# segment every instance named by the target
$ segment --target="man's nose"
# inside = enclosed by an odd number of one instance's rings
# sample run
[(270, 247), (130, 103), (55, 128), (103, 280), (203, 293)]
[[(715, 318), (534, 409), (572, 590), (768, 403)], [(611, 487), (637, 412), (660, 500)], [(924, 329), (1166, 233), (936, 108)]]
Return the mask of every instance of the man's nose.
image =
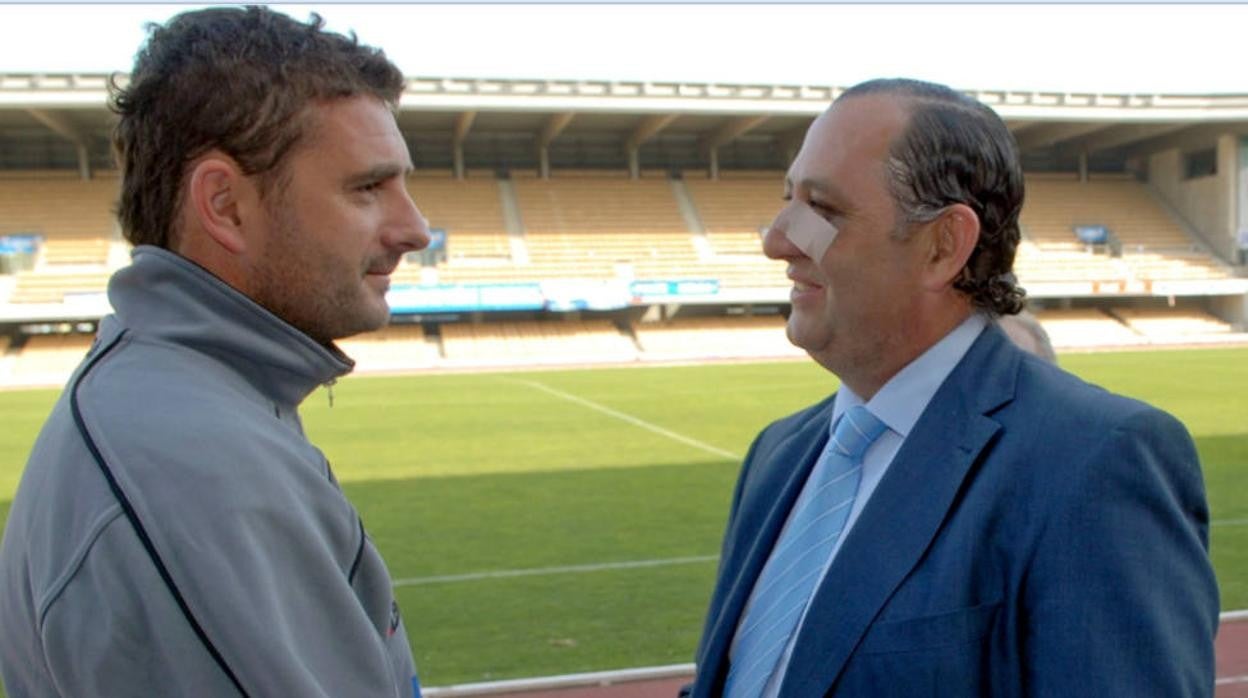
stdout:
[(781, 260), (790, 259), (803, 254), (801, 249), (792, 242), (787, 235), (787, 227), (789, 223), (785, 214), (790, 207), (786, 206), (776, 216), (763, 235), (763, 252), (767, 258)]
[(405, 191), (400, 209), (397, 213), (395, 223), (390, 229), (391, 233), (386, 241), (390, 247), (398, 248), (404, 251), (414, 251), (423, 249), (428, 246), (431, 240), (428, 221), (420, 211), (410, 196)]

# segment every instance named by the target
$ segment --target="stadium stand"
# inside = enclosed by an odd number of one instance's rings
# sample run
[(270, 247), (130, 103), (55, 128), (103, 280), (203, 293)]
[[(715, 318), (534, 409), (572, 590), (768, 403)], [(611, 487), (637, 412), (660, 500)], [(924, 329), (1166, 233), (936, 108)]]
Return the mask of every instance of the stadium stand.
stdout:
[(438, 364), (441, 358), (437, 343), (427, 337), (421, 325), (393, 325), (379, 330), (336, 341), (339, 348), (356, 362), (355, 370), (360, 373), (393, 372), (430, 368)]
[(1037, 311), (1036, 315), (1048, 334), (1054, 346), (1059, 349), (1084, 349), (1096, 347), (1128, 347), (1146, 344), (1146, 339), (1141, 335), (1102, 309), (1089, 309), (1054, 309)]
[(93, 179), (85, 181), (61, 172), (9, 172), (0, 177), (0, 235), (19, 233), (36, 233), (42, 236), (32, 269), (17, 270), (8, 302), (15, 304), (59, 304), (74, 294), (99, 294), (105, 291), (108, 276), (116, 262), (115, 245), (125, 245), (118, 240), (112, 210), (118, 186), (117, 173), (104, 173)]
[(0, 388), (6, 387), (14, 384), (13, 377), (13, 365), (17, 357), (16, 349), (11, 351), (12, 343), (12, 339), (8, 336), (4, 335), (0, 335)]
[(587, 276), (594, 278), (615, 275), (639, 278), (672, 278), (697, 263), (697, 252), (690, 235), (658, 233), (618, 234), (600, 232), (596, 233), (526, 233), (526, 242), (532, 263), (547, 268), (553, 277)]
[(441, 228), (448, 232), (447, 256), (450, 261), (479, 258), (507, 260), (511, 257), (506, 225), (497, 181), (491, 176), (457, 180), (445, 174), (419, 171), (417, 175), (409, 178), (407, 183), (409, 192), (432, 228)]
[(761, 248), (760, 232), (768, 226), (783, 205), (783, 172), (759, 172), (753, 171), (727, 174), (719, 180), (709, 180), (703, 172), (687, 171), (682, 176), (698, 213), (714, 255), (758, 256)]
[(65, 302), (67, 298), (75, 294), (100, 294), (105, 292), (111, 271), (105, 268), (95, 271), (73, 271), (69, 272), (49, 271), (21, 271), (16, 276), (14, 286), (9, 298), (10, 303), (19, 304), (50, 303), (57, 304)]
[(1162, 308), (1115, 308), (1111, 311), (1123, 320), (1127, 326), (1151, 343), (1166, 344), (1179, 343), (1217, 343), (1243, 340), (1243, 336), (1235, 333), (1230, 325), (1200, 309)]
[(1073, 229), (1077, 225), (1104, 225), (1125, 249), (1195, 249), (1193, 242), (1144, 185), (1126, 176), (1099, 176), (1086, 182), (1080, 182), (1069, 175), (1033, 175), (1026, 178), (1026, 203), (1021, 218), (1022, 224), (1031, 240), (1044, 250), (1084, 249), (1085, 245), (1076, 240)]
[(29, 337), (13, 362), (9, 379), (9, 385), (62, 385), (79, 363), (90, 347), (93, 340), (93, 336), (80, 334), (66, 334), (62, 335), (37, 335)]
[(630, 235), (649, 233), (689, 234), (689, 229), (681, 215), (669, 181), (661, 179), (629, 179), (625, 172), (602, 172), (569, 170), (561, 172), (547, 180), (513, 174), (516, 197), (520, 208), (526, 235), (540, 234), (597, 232)]
[(76, 172), (44, 171), (0, 173), (0, 235), (18, 232), (39, 232), (48, 240), (63, 241), (46, 262), (52, 264), (104, 264), (107, 260), (108, 241), (116, 237), (116, 225), (112, 213), (119, 181), (115, 173), (101, 173), (91, 180), (80, 180)]
[(644, 360), (693, 360), (708, 358), (718, 359), (804, 357), (806, 352), (790, 344), (785, 335), (785, 319), (779, 316), (755, 317), (709, 317), (679, 318), (664, 322), (637, 324), (634, 329)]
[(1233, 278), (1234, 274), (1232, 269), (1208, 255), (1197, 252), (1182, 251), (1165, 253), (1151, 252), (1124, 252), (1122, 259), (1125, 265), (1136, 278), (1148, 280), (1211, 280)]
[[(1208, 253), (1193, 240), (1144, 185), (1125, 175), (1103, 176), (1081, 183), (1071, 175), (1029, 175), (1026, 181), (1027, 199), (1020, 219), (1025, 237), (1017, 252), (1016, 273), (1025, 287), (1028, 283), (1091, 282), (1093, 292), (1122, 291), (1130, 282), (1141, 281), (1148, 292), (1153, 281), (1196, 281), (1234, 278), (1234, 270)], [(1078, 239), (1075, 230), (1079, 226), (1103, 226), (1109, 234), (1104, 244), (1094, 244)]]
[[(781, 206), (780, 171), (727, 171), (716, 181), (699, 172), (686, 172), (674, 183), (658, 171), (633, 181), (620, 172), (560, 170), (549, 181), (516, 172), (510, 182), (479, 172), (459, 181), (442, 172), (420, 171), (409, 178), (408, 188), (433, 227), (448, 230), (447, 255), (435, 264), (414, 253), (393, 274), (396, 284), (541, 282), (545, 281), (711, 281), (744, 299), (777, 298), (789, 286), (784, 263), (762, 256), (760, 233)], [(1091, 309), (1042, 309), (1038, 315), (1058, 348), (1065, 351), (1172, 344), (1248, 342), (1248, 336), (1201, 309), (1121, 306), (1111, 299), (1135, 289), (1152, 290), (1151, 282), (1232, 279), (1236, 273), (1193, 240), (1145, 186), (1123, 175), (1078, 182), (1073, 175), (1030, 174), (1016, 271), (1023, 284), (1069, 286), (1073, 296), (1102, 295)], [(687, 317), (619, 329), (630, 321), (622, 314), (612, 320), (584, 320), (482, 321), (400, 325), (340, 342), (361, 373), (530, 364), (571, 364), (799, 357), (804, 354), (786, 341), (780, 316)], [(38, 231), (45, 236), (32, 268), (2, 275), (0, 297), (9, 308), (71, 306), (75, 299), (102, 295), (111, 272), (124, 263), (128, 245), (116, 237), (109, 213), (116, 186), (115, 176), (88, 181), (29, 173), (0, 177), (0, 233)], [(90, 341), (80, 337), (35, 336), (9, 350), (3, 384), (62, 384)], [(1111, 244), (1091, 245), (1075, 237), (1075, 225), (1104, 225), (1112, 234)]]
[(1127, 278), (1129, 271), (1122, 260), (1103, 254), (1094, 254), (1071, 247), (1044, 247), (1030, 240), (1023, 240), (1016, 251), (1015, 272), (1024, 287), (1029, 283), (1081, 281), (1100, 282), (1118, 282)]
[(634, 343), (609, 320), (578, 320), (546, 322), (532, 321), (485, 323), (449, 323), (441, 326), (443, 349), (448, 365), (499, 365), (520, 363), (547, 364), (628, 362), (637, 360), (637, 349)]
[(492, 176), (480, 176), (457, 180), (443, 173), (417, 170), (408, 180), (407, 187), (413, 199), (432, 227), (445, 228), (455, 233), (476, 234), (506, 234), (506, 227), (496, 179)]
[(685, 184), (703, 226), (710, 254), (694, 270), (699, 277), (717, 279), (724, 288), (779, 288), (790, 284), (784, 275), (785, 262), (766, 259), (762, 254), (761, 235), (783, 205), (782, 196), (783, 172), (750, 171), (726, 173), (720, 180), (710, 180), (702, 172), (686, 171), (684, 175)]

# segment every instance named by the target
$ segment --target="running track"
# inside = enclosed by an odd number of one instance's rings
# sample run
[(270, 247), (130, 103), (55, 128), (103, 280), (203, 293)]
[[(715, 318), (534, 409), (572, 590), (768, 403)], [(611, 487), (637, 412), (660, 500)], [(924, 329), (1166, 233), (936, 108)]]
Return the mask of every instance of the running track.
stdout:
[[(425, 694), (431, 698), (448, 698), (462, 696), (491, 696), (499, 698), (675, 698), (679, 687), (691, 680), (688, 675), (652, 679), (630, 680), (605, 684), (601, 681), (588, 680), (589, 684), (553, 689), (529, 689), (507, 688), (512, 682), (501, 682), (494, 684), (479, 684), (428, 690)], [(1248, 698), (1248, 613), (1237, 613), (1222, 620), (1216, 644), (1216, 698)]]

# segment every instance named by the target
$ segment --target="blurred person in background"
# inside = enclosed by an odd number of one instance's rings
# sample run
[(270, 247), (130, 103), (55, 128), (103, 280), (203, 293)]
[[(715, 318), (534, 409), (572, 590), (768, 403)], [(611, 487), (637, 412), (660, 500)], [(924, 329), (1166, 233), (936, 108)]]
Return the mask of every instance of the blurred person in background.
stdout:
[(1050, 338), (1047, 332), (1034, 314), (1026, 310), (1022, 310), (1016, 314), (1010, 315), (1003, 315), (996, 318), (997, 324), (1013, 342), (1026, 351), (1051, 363), (1057, 364), (1057, 357)]

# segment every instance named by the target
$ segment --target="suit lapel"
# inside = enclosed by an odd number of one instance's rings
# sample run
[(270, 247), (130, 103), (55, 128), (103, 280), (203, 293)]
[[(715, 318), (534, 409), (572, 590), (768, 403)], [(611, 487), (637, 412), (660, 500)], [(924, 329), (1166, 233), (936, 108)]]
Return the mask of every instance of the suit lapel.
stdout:
[(806, 422), (778, 445), (771, 454), (759, 454), (758, 460), (744, 476), (750, 479), (743, 491), (736, 518), (727, 536), (737, 542), (721, 563), (721, 569), (738, 571), (734, 579), (720, 581), (728, 585), (703, 656), (699, 657), (699, 674), (713, 677), (708, 695), (720, 695), (728, 664), (728, 653), (745, 605), (806, 479), (826, 444), (833, 400), (828, 400), (825, 407), (815, 411)]
[(850, 533), (811, 602), (807, 617), (800, 630), (780, 694), (784, 696), (823, 695), (832, 687), (858, 643), (889, 598), (922, 557), (939, 530), (971, 468), (1001, 426), (984, 414), (1012, 398), (1017, 359), (1001, 361), (998, 352), (1012, 350), (1001, 345), (1008, 340), (992, 325), (979, 338), (933, 398), (904, 443)]

